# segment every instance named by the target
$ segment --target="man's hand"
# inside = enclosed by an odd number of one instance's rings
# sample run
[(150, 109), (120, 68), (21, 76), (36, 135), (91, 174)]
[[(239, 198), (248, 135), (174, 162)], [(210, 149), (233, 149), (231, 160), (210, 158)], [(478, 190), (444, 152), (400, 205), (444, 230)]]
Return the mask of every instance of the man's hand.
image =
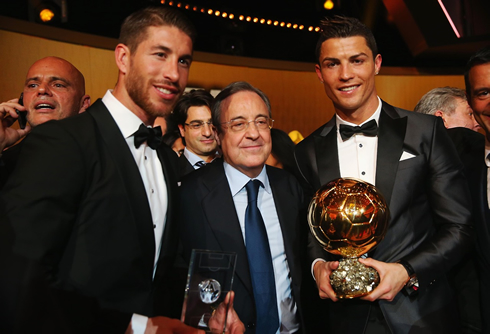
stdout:
[(325, 299), (330, 299), (334, 302), (338, 300), (334, 291), (331, 286), (330, 281), (330, 275), (333, 270), (337, 269), (339, 265), (339, 261), (330, 262), (318, 261), (314, 266), (313, 271), (319, 292), (320, 298)]
[(408, 274), (404, 266), (398, 263), (387, 263), (378, 261), (371, 258), (363, 259), (362, 258), (358, 260), (365, 265), (374, 268), (380, 274), (380, 283), (370, 294), (361, 298), (361, 299), (369, 301), (384, 300), (392, 301), (405, 285), (408, 282), (409, 278)]
[[(211, 329), (212, 333), (222, 333), (224, 325), (225, 319), (227, 324), (225, 333), (230, 334), (243, 334), (245, 331), (245, 327), (239, 318), (235, 311), (233, 307), (234, 296), (234, 292), (230, 291), (226, 296), (224, 301), (220, 303), (218, 307), (213, 314), (208, 323), (209, 328)], [(227, 317), (225, 315), (228, 303), (229, 305)]]
[(28, 124), (25, 129), (13, 129), (9, 127), (15, 122), (18, 117), (18, 115), (15, 110), (16, 109), (20, 111), (24, 111), (27, 109), (18, 103), (18, 99), (14, 99), (6, 102), (0, 103), (0, 118), (1, 122), (0, 131), (0, 153), (6, 148), (16, 143), (20, 139), (29, 133), (31, 129), (30, 125)]

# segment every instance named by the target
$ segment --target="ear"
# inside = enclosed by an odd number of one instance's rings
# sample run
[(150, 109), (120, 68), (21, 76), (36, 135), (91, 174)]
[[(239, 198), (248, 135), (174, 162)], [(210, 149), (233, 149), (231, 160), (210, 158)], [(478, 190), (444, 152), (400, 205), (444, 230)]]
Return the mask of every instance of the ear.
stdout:
[(316, 64), (315, 66), (315, 70), (318, 77), (319, 81), (323, 83), (324, 82), (323, 79), (321, 71), (320, 65)]
[(375, 73), (378, 74), (380, 70), (382, 62), (382, 58), (381, 54), (378, 54), (375, 58), (374, 62), (375, 64)]
[(119, 72), (126, 74), (128, 72), (130, 60), (130, 51), (128, 47), (126, 45), (122, 44), (118, 44), (115, 49), (115, 57), (116, 65), (118, 66)]
[(80, 113), (84, 112), (91, 104), (91, 100), (89, 95), (84, 95), (82, 98), (80, 111), (78, 112)]
[(218, 146), (221, 146), (221, 142), (219, 134), (216, 128), (213, 129), (214, 133), (214, 136)]
[(435, 116), (440, 117), (441, 117), (444, 123), (444, 126), (447, 127), (445, 116), (444, 112), (440, 110), (437, 110), (434, 114)]
[(182, 138), (186, 137), (185, 136), (184, 126), (180, 124), (178, 124), (179, 131)]

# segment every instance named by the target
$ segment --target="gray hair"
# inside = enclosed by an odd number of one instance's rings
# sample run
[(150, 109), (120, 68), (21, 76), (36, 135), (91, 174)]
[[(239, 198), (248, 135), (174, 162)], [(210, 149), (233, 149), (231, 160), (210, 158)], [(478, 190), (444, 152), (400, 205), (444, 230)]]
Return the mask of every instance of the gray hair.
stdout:
[(452, 87), (440, 87), (431, 90), (423, 96), (417, 104), (414, 109), (415, 112), (434, 115), (437, 110), (441, 110), (448, 115), (450, 115), (454, 112), (457, 107), (458, 99), (465, 101), (468, 101), (464, 90), (458, 88)]
[(271, 118), (271, 107), (270, 102), (268, 98), (262, 91), (248, 83), (243, 81), (238, 81), (230, 84), (221, 91), (216, 97), (212, 106), (212, 114), (213, 124), (220, 133), (222, 131), (220, 117), (221, 113), (222, 103), (225, 99), (239, 92), (243, 91), (247, 91), (256, 93), (264, 102), (268, 110), (269, 116)]

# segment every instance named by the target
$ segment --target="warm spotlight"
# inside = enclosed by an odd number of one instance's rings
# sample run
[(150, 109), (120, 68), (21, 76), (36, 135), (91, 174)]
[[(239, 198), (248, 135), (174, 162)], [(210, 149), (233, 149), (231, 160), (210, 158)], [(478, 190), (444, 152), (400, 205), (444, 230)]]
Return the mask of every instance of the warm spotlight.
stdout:
[(39, 18), (40, 18), (42, 22), (47, 22), (51, 21), (54, 17), (55, 15), (52, 10), (48, 9), (42, 9), (39, 14)]
[(326, 2), (325, 0), (324, 7), (327, 10), (332, 10), (334, 8), (334, 4), (332, 0), (327, 0)]
[(234, 14), (230, 13), (232, 14), (229, 14), (228, 18), (229, 16), (229, 19), (233, 19), (234, 18)]

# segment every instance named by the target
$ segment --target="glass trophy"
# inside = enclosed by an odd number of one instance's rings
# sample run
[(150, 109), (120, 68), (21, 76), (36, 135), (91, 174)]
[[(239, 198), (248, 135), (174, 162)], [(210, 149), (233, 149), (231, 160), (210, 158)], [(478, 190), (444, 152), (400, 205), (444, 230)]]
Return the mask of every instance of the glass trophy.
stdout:
[(220, 303), (224, 301), (228, 292), (232, 290), (232, 286), (236, 262), (236, 253), (194, 249), (192, 251), (188, 274), (184, 301), (181, 318), (181, 321), (188, 325), (205, 331), (208, 333), (224, 333), (226, 326), (226, 318), (223, 324), (223, 328), (209, 328), (209, 320)]

